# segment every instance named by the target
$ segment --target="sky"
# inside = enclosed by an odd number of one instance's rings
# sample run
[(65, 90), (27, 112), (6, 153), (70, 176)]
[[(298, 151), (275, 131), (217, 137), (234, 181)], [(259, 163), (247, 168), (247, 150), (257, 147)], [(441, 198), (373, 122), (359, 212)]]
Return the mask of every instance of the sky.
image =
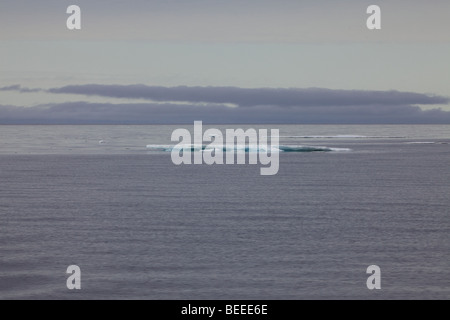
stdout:
[[(39, 1), (1, 0), (0, 5), (0, 124), (182, 123), (197, 120), (214, 123), (450, 123), (450, 0), (421, 1), (417, 0), (378, 1), (352, 0), (333, 1), (329, 0), (304, 1), (300, 0), (95, 0), (43, 0)], [(381, 30), (368, 30), (366, 8), (373, 3), (381, 7)], [(81, 9), (81, 30), (67, 30), (67, 6), (77, 4)]]

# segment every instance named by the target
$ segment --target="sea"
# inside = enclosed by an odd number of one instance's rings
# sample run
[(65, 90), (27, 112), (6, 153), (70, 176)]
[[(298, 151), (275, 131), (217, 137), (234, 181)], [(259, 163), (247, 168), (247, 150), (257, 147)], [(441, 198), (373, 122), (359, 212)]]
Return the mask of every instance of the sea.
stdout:
[[(169, 151), (146, 146), (172, 145), (171, 134), (177, 127), (192, 130), (193, 124), (177, 125), (0, 126), (0, 299), (139, 299), (210, 300), (397, 299), (450, 299), (450, 125), (204, 125), (204, 128), (279, 129), (279, 143), (294, 152), (279, 152), (279, 171), (276, 175), (261, 176), (259, 164), (189, 164), (174, 165)], [(67, 268), (73, 265), (79, 266), (81, 289), (69, 289)], [(378, 265), (380, 289), (369, 289), (368, 266)]]

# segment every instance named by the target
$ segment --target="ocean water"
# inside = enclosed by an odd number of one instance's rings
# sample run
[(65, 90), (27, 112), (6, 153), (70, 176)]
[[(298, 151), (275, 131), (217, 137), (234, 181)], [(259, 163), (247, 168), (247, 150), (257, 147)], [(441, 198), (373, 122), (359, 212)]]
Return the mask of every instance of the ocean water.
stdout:
[[(340, 126), (291, 125), (269, 126), (280, 130), (280, 145), (320, 147), (314, 152), (281, 152), (279, 172), (273, 176), (260, 176), (260, 165), (173, 165), (169, 152), (150, 150), (146, 145), (169, 145), (171, 132), (180, 126), (192, 130), (192, 125), (174, 126), (0, 126), (0, 299), (450, 299), (450, 126)], [(66, 268), (75, 264), (81, 268), (81, 290), (68, 290)], [(381, 269), (381, 290), (367, 290), (368, 265), (378, 265)], [(245, 128), (249, 126), (213, 126), (219, 128)], [(327, 146), (328, 152), (319, 151)]]

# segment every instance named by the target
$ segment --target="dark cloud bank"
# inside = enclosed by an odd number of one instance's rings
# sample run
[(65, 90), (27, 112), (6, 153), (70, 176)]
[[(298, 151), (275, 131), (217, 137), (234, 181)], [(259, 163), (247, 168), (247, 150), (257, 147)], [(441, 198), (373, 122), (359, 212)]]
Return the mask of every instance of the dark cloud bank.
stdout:
[(346, 90), (336, 90), (317, 88), (299, 89), (295, 88), (287, 89), (261, 88), (253, 89), (233, 87), (188, 87), (184, 86), (174, 87), (165, 87), (138, 85), (92, 85), (67, 86), (59, 88), (50, 89), (48, 92), (122, 98), (140, 98), (156, 101), (177, 101), (197, 103), (201, 102), (210, 103), (230, 103), (243, 107), (269, 105), (284, 107), (321, 106), (355, 106), (379, 104), (401, 105), (414, 104), (445, 104), (449, 102), (449, 98), (407, 92), (389, 91), (368, 91)]
[[(195, 120), (202, 120), (207, 123), (276, 123), (353, 124), (450, 124), (450, 113), (439, 109), (423, 110), (415, 105), (428, 105), (449, 104), (449, 98), (410, 92), (383, 91), (334, 90), (317, 88), (299, 89), (278, 89), (270, 88), (250, 89), (231, 87), (164, 87), (137, 85), (92, 85), (68, 86), (43, 90), (55, 94), (77, 94), (85, 96), (87, 100), (92, 96), (135, 99), (147, 99), (147, 103), (130, 103), (124, 104), (73, 102), (27, 108), (14, 106), (0, 106), (0, 124), (146, 124), (191, 123)], [(11, 90), (22, 92), (38, 91), (42, 89), (28, 89), (16, 85), (0, 88), (0, 91)], [(231, 104), (238, 107), (231, 108), (224, 104)], [(175, 102), (183, 102), (182, 106)]]

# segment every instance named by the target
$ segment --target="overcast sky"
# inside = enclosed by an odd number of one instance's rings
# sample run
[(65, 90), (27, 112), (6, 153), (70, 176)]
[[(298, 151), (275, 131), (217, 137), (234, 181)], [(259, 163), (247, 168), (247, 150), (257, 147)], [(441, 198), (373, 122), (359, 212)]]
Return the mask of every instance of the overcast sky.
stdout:
[[(38, 1), (0, 0), (0, 123), (161, 123), (200, 120), (215, 122), (259, 122), (284, 123), (450, 123), (450, 0), (421, 1), (417, 0), (379, 1), (351, 0), (342, 1), (262, 0), (106, 0), (86, 1), (44, 0)], [(66, 8), (72, 4), (80, 5), (82, 12), (82, 30), (72, 32), (66, 28)], [(382, 30), (366, 29), (366, 9), (371, 4), (380, 5), (382, 12)]]

